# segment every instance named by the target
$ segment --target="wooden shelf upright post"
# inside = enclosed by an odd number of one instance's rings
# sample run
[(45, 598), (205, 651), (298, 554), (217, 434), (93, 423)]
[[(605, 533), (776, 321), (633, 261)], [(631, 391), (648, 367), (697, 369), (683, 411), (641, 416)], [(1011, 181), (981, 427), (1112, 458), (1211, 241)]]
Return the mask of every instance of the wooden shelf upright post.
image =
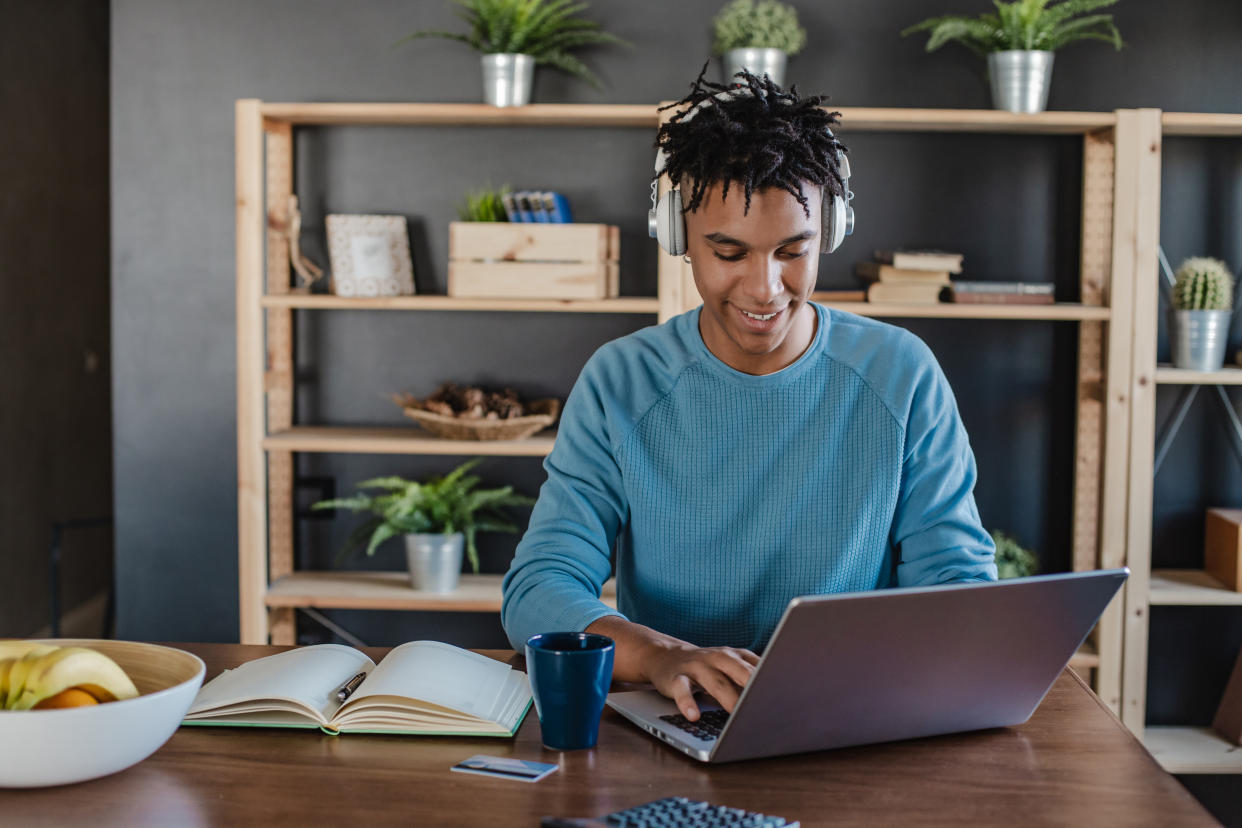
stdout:
[(265, 457), (261, 444), (266, 428), (263, 406), (264, 388), (264, 338), (261, 306), (264, 246), (263, 183), (263, 131), (259, 100), (245, 99), (236, 101), (236, 269), (238, 484), (238, 556), (240, 643), (267, 644), (267, 627), (265, 598), (267, 586), (267, 486)]

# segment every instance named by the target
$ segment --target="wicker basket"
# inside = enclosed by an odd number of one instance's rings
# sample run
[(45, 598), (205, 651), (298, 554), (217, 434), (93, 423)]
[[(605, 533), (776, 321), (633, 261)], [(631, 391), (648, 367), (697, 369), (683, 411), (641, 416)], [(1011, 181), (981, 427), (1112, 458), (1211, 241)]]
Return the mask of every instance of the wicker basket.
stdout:
[(559, 414), (561, 402), (554, 398), (534, 400), (525, 407), (533, 414), (507, 419), (459, 418), (440, 414), (415, 407), (408, 400), (401, 403), (405, 414), (434, 435), (447, 439), (488, 441), (493, 440), (519, 440), (530, 436), (554, 424)]

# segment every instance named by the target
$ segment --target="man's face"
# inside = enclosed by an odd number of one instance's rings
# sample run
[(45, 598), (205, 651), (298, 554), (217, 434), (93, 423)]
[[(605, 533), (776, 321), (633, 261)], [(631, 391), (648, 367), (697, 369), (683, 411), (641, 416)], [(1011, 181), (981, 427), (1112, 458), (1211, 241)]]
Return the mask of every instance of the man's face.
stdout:
[(815, 331), (815, 313), (806, 303), (816, 284), (820, 238), (820, 190), (815, 185), (803, 184), (803, 195), (808, 200), (809, 216), (791, 193), (775, 188), (753, 192), (749, 211), (744, 215), (745, 195), (741, 185), (731, 184), (727, 200), (721, 198), (721, 184), (711, 186), (697, 210), (686, 215), (688, 253), (691, 257), (695, 283), (704, 301), (699, 330), (707, 347), (723, 362), (737, 370), (754, 375), (773, 373), (794, 362), (809, 346)]

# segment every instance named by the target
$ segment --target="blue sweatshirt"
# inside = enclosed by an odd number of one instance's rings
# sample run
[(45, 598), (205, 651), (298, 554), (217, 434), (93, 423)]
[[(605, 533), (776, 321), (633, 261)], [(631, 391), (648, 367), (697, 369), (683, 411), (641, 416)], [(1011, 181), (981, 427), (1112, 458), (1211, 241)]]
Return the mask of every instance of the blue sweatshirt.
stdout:
[[(926, 344), (902, 328), (813, 304), (818, 320), (812, 344), (796, 362), (773, 374), (756, 376), (733, 370), (709, 351), (698, 332), (698, 309), (608, 343), (589, 359), (565, 405), (555, 446), (545, 462), (547, 477), (504, 583), (502, 623), (516, 650), (535, 632), (582, 630), (601, 616), (616, 614), (697, 645), (764, 648), (790, 598), (800, 596), (996, 578), (993, 543), (981, 526), (973, 496), (976, 466), (950, 387)], [(618, 611), (599, 601), (601, 585), (616, 569)]]

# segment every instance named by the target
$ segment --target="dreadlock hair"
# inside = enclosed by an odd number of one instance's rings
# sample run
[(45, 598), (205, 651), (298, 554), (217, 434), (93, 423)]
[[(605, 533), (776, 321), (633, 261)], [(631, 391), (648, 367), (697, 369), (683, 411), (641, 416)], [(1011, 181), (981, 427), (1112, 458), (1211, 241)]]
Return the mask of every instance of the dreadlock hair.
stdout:
[[(706, 63), (685, 98), (660, 109), (683, 108), (658, 130), (656, 145), (667, 154), (665, 169), (675, 187), (687, 178), (692, 182), (689, 200), (683, 197), (684, 213), (697, 209), (712, 183), (721, 182), (723, 199), (734, 181), (744, 187), (745, 198), (744, 213), (748, 211), (753, 191), (777, 187), (792, 194), (810, 217), (809, 205), (800, 187), (804, 180), (844, 198), (844, 183), (836, 153), (848, 151), (828, 130), (838, 123), (839, 112), (829, 112), (820, 107), (826, 96), (799, 97), (796, 85), (785, 92), (765, 75), (762, 80), (744, 69), (735, 76), (740, 82), (727, 86), (705, 80)], [(733, 96), (714, 97), (723, 92), (734, 92)], [(703, 101), (714, 101), (695, 110)], [(749, 95), (739, 88), (748, 87)]]

